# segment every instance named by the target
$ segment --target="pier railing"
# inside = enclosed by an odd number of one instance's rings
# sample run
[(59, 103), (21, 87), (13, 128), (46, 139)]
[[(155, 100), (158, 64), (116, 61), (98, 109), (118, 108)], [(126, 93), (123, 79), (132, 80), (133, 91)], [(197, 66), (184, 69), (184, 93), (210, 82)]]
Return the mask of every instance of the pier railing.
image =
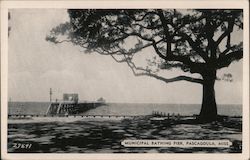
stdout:
[(63, 101), (59, 102), (52, 102), (49, 106), (47, 110), (46, 115), (66, 115), (79, 114), (91, 109), (93, 109), (99, 106), (104, 105), (104, 103), (100, 102), (79, 102), (77, 103), (73, 101)]

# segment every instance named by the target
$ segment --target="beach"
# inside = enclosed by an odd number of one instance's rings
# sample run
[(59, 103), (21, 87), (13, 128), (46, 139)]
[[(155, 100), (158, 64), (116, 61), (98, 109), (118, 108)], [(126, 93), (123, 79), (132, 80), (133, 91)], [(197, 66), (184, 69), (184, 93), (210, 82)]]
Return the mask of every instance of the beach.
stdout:
[[(87, 120), (81, 117), (69, 118), (63, 117), (59, 118), (53, 117), (49, 118), (45, 121), (41, 118), (35, 121), (29, 120), (11, 120), (8, 126), (8, 152), (11, 153), (73, 153), (237, 153), (241, 152), (242, 140), (242, 118), (240, 117), (224, 116), (221, 121), (205, 124), (195, 124), (193, 120), (182, 119), (176, 120), (169, 120), (159, 121), (154, 120), (152, 116), (137, 116), (133, 118), (115, 118), (111, 119), (99, 118), (90, 118)], [(198, 147), (194, 148), (176, 147), (125, 147), (121, 144), (122, 140), (131, 140), (146, 139), (155, 140), (228, 140), (233, 143), (230, 147), (220, 148), (208, 148)], [(12, 147), (16, 143), (24, 143), (31, 144), (31, 147), (27, 149)]]

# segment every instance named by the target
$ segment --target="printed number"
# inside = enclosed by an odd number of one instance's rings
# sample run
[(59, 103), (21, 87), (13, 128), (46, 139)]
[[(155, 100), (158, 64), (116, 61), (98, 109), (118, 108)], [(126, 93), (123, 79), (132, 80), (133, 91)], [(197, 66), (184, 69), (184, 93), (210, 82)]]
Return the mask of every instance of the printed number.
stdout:
[(13, 148), (17, 149), (21, 149), (19, 148), (23, 149), (27, 149), (31, 148), (32, 144), (28, 143), (22, 144), (24, 143), (13, 143)]

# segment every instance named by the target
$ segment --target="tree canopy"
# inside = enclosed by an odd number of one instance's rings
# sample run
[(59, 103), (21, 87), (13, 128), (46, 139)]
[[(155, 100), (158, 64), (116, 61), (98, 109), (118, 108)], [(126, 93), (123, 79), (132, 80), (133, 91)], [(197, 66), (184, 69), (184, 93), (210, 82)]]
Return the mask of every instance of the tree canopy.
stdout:
[[(218, 69), (229, 66), (233, 61), (237, 61), (243, 57), (243, 44), (242, 40), (233, 43), (231, 36), (234, 31), (243, 29), (243, 10), (213, 9), (205, 9), (185, 10), (167, 9), (165, 10), (159, 9), (69, 9), (68, 11), (70, 21), (59, 25), (51, 30), (51, 32), (46, 38), (46, 40), (56, 43), (67, 41), (71, 42), (84, 48), (89, 52), (97, 52), (104, 55), (111, 55), (117, 62), (126, 63), (133, 71), (135, 75), (147, 75), (161, 80), (165, 82), (170, 82), (182, 80), (199, 83), (203, 83), (204, 76), (211, 71), (215, 71)], [(157, 70), (153, 70), (148, 67), (145, 68), (137, 67), (133, 61), (135, 54), (149, 47), (153, 47), (154, 53), (162, 60), (158, 61), (152, 59), (148, 61), (148, 66), (157, 66)], [(170, 69), (173, 68), (178, 68), (185, 72), (201, 74), (203, 78), (194, 78), (187, 76), (180, 76), (168, 79), (157, 75), (157, 71), (164, 69)], [(127, 42), (134, 41), (133, 46), (128, 47)]]

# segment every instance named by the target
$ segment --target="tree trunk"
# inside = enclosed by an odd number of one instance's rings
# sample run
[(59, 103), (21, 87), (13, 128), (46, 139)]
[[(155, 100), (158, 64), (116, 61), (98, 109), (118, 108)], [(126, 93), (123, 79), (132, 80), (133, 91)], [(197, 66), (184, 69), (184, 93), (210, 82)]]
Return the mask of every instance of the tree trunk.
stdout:
[(198, 118), (199, 122), (204, 123), (215, 121), (217, 118), (217, 107), (215, 97), (215, 92), (214, 87), (216, 76), (216, 71), (215, 71), (210, 74), (203, 75), (204, 82), (203, 87), (203, 94), (202, 105), (200, 113)]

